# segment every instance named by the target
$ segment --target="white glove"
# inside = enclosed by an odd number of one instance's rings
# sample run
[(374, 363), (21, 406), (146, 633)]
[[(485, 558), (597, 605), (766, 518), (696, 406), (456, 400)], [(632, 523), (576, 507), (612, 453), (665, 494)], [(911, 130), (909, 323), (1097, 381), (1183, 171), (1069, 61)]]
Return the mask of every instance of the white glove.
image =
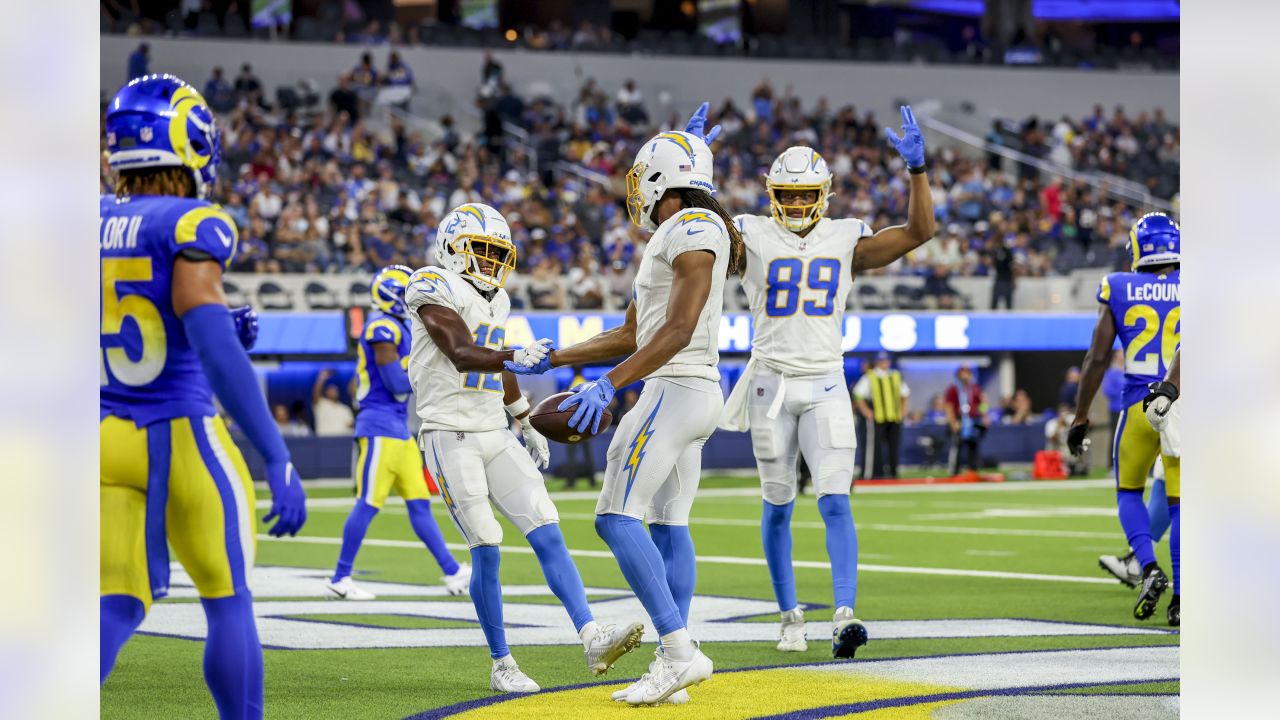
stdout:
[(1145, 410), (1146, 416), (1151, 426), (1159, 433), (1163, 433), (1169, 421), (1168, 413), (1174, 401), (1164, 395), (1159, 395), (1152, 399), (1148, 404)]
[(527, 414), (521, 421), (522, 433), (526, 447), (535, 465), (543, 469), (549, 467), (550, 456), (547, 440), (533, 428), (530, 418)]
[(544, 338), (538, 340), (527, 347), (516, 349), (514, 352), (513, 362), (517, 365), (523, 366), (527, 368), (532, 368), (540, 364), (547, 356), (551, 350), (550, 346), (552, 342), (550, 339)]

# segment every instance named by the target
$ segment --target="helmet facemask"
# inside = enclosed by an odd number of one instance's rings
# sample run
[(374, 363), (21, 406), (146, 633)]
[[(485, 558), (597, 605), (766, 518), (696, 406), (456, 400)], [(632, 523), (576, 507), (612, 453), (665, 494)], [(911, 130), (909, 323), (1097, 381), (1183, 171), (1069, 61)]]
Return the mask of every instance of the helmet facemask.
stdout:
[(464, 234), (455, 238), (451, 244), (454, 253), (464, 259), (466, 265), (461, 273), (483, 290), (487, 291), (502, 288), (516, 264), (517, 250), (510, 240), (490, 235)]
[[(830, 182), (820, 184), (800, 185), (781, 185), (767, 184), (770, 201), (771, 214), (774, 220), (788, 230), (794, 232), (802, 232), (822, 219), (826, 210), (830, 193)], [(779, 197), (779, 193), (785, 191), (814, 191), (814, 200), (810, 203), (794, 203), (784, 204)], [(802, 211), (799, 216), (794, 216), (790, 213), (798, 209)]]
[(656, 197), (646, 197), (646, 195), (660, 195), (656, 188), (645, 191), (644, 184), (650, 184), (661, 179), (660, 173), (655, 172), (647, 183), (644, 178), (648, 172), (648, 164), (641, 162), (637, 162), (626, 175), (626, 189), (627, 193), (626, 204), (630, 220), (635, 226), (652, 231), (657, 229), (651, 215)]

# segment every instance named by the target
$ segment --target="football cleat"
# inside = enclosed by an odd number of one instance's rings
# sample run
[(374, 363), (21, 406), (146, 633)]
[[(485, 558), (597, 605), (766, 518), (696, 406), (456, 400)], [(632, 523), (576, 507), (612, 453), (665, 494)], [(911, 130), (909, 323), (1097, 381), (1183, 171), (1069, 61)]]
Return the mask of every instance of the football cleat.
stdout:
[(639, 623), (632, 623), (622, 630), (613, 625), (602, 626), (588, 643), (584, 651), (585, 660), (589, 670), (596, 675), (603, 675), (619, 658), (639, 646), (645, 627)]
[(1136, 559), (1135, 553), (1131, 551), (1123, 556), (1104, 555), (1099, 557), (1098, 562), (1099, 567), (1118, 579), (1122, 584), (1135, 589), (1142, 579), (1141, 568)]
[(469, 593), (469, 585), (472, 573), (471, 566), (466, 563), (460, 563), (458, 569), (454, 574), (443, 576), (441, 579), (448, 593), (455, 596), (465, 595)]
[(1148, 619), (1154, 612), (1161, 596), (1169, 586), (1168, 578), (1158, 565), (1152, 565), (1151, 570), (1142, 577), (1140, 592), (1134, 607), (1133, 614), (1136, 619), (1141, 620)]
[(627, 696), (625, 701), (631, 705), (657, 705), (677, 692), (690, 686), (701, 684), (712, 676), (714, 667), (712, 662), (695, 643), (693, 658), (683, 662), (674, 660), (664, 652), (658, 655), (649, 673), (639, 681), (635, 687)]
[(833, 657), (840, 659), (853, 659), (858, 648), (868, 644), (868, 635), (865, 625), (853, 615), (852, 608), (842, 607), (837, 609), (833, 617), (832, 648)]
[(501, 659), (493, 661), (490, 686), (492, 690), (500, 692), (533, 693), (540, 691), (540, 686), (520, 670), (512, 657), (508, 655)]
[(331, 599), (337, 599), (357, 601), (376, 600), (376, 595), (355, 585), (349, 575), (335, 582), (326, 583), (327, 596)]
[(1167, 620), (1169, 625), (1175, 627), (1180, 627), (1180, 596), (1176, 594), (1172, 596), (1169, 606), (1167, 609)]
[(807, 642), (805, 636), (805, 623), (803, 610), (798, 607), (792, 610), (781, 614), (781, 622), (780, 639), (777, 645), (777, 650), (785, 652), (807, 652)]

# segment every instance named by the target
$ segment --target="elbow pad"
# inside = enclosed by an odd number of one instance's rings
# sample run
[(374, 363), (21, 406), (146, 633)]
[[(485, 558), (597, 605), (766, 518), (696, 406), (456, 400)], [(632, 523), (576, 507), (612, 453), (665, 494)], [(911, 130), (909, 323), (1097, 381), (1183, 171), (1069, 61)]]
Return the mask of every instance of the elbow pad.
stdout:
[(202, 364), (211, 386), (223, 406), (268, 464), (289, 461), (290, 455), (277, 426), (271, 415), (248, 356), (241, 344), (229, 309), (224, 305), (210, 304), (193, 308), (182, 317), (186, 336)]
[(412, 392), (411, 384), (406, 372), (398, 361), (376, 366), (382, 381), (398, 401), (405, 401)]

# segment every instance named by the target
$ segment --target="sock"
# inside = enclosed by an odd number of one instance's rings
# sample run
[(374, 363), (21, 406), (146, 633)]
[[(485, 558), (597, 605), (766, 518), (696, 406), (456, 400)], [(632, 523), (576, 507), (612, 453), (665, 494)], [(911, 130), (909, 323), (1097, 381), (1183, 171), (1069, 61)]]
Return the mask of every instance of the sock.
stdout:
[(146, 613), (144, 603), (139, 599), (130, 595), (108, 595), (100, 597), (100, 684), (105, 682), (112, 670), (119, 652), (145, 617)]
[(764, 553), (776, 597), (781, 612), (787, 612), (797, 607), (797, 603), (792, 555), (791, 519), (794, 507), (794, 501), (781, 505), (775, 505), (764, 500), (761, 529)]
[(688, 624), (689, 610), (696, 583), (696, 560), (694, 546), (688, 526), (659, 524), (651, 524), (649, 528), (650, 534), (664, 562), (667, 582), (684, 624)]
[(579, 572), (569, 554), (561, 531), (558, 524), (553, 523), (533, 529), (526, 537), (536, 555), (548, 585), (567, 611), (576, 630), (581, 630), (585, 624), (593, 619)]
[(1152, 485), (1147, 504), (1147, 510), (1149, 519), (1150, 533), (1153, 543), (1160, 542), (1170, 525), (1170, 509), (1166, 495), (1164, 479), (1156, 479)]
[(858, 547), (856, 534), (850, 508), (849, 495), (834, 494), (821, 496), (818, 501), (819, 510), (826, 527), (826, 546), (832, 570), (834, 600), (837, 607), (855, 607), (858, 557)]
[(579, 636), (585, 648), (599, 630), (598, 622), (591, 620), (584, 624), (578, 631)]
[(1150, 529), (1150, 521), (1147, 510), (1143, 503), (1142, 491), (1119, 489), (1117, 493), (1118, 512), (1121, 525), (1125, 532), (1130, 548), (1135, 552), (1136, 558), (1144, 571), (1148, 565), (1155, 562), (1155, 558)]
[(498, 546), (485, 545), (475, 547), (470, 550), (473, 565), (470, 586), (470, 593), (483, 632), (489, 645), (492, 659), (498, 660), (510, 654), (506, 641), (503, 619), (502, 594), (499, 579), (500, 555)]
[(665, 564), (656, 546), (638, 519), (618, 514), (604, 514), (596, 516), (595, 525), (598, 534), (610, 547), (626, 580), (643, 605), (660, 636), (664, 636), (684, 628), (684, 623), (666, 579)]
[(1172, 504), (1168, 507), (1171, 523), (1169, 546), (1173, 576), (1174, 596), (1180, 595), (1180, 505)]
[(368, 504), (358, 499), (344, 524), (343, 537), (339, 558), (332, 580), (336, 582), (351, 574), (354, 562), (369, 526), (379, 509)]
[(252, 598), (246, 590), (230, 597), (213, 599), (201, 599), (208, 623), (208, 635), (206, 641), (203, 666), (205, 678), (221, 719), (262, 718), (264, 685), (263, 656), (252, 608)]
[(440, 530), (431, 512), (429, 500), (422, 499), (406, 501), (409, 518), (414, 531), (431, 553), (445, 575), (453, 575), (458, 571), (459, 565), (448, 550)]
[(660, 640), (665, 654), (677, 661), (686, 662), (692, 658), (694, 653), (694, 646), (691, 637), (686, 628), (681, 628), (669, 633), (661, 635)]

